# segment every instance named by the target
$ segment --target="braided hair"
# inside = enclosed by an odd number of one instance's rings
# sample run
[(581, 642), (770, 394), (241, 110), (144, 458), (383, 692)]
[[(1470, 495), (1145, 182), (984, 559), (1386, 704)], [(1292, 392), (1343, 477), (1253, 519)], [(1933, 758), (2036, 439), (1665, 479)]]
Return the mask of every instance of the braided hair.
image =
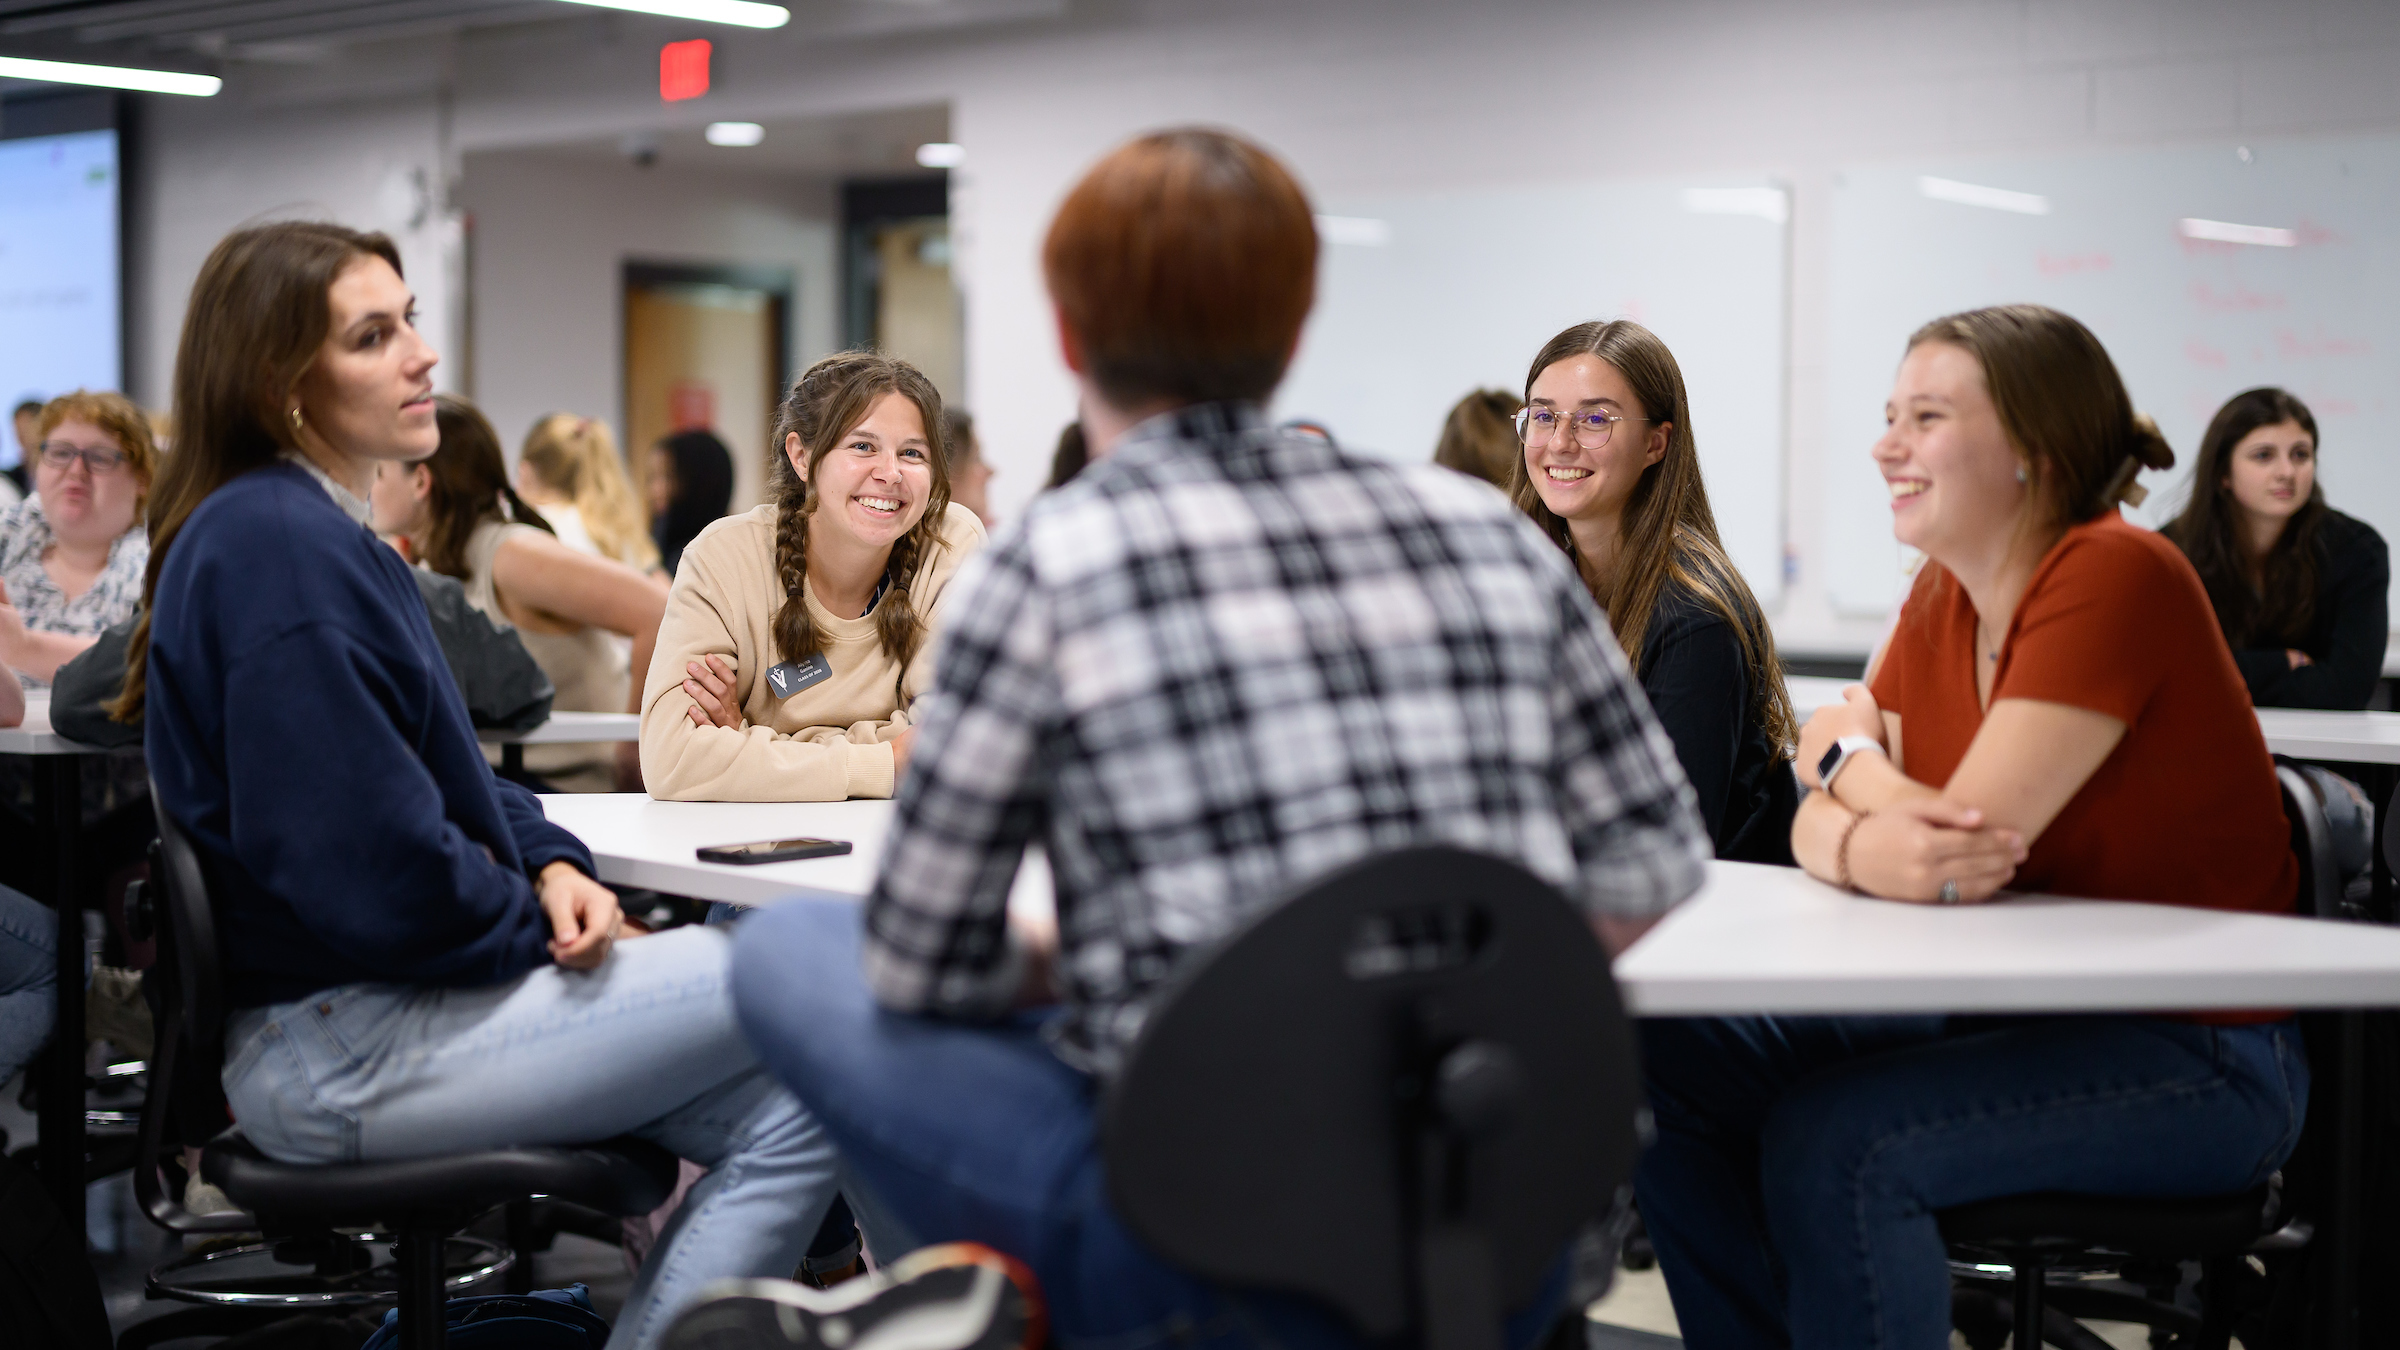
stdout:
[[(929, 446), (932, 488), (922, 518), (892, 545), (884, 576), (888, 584), (873, 611), (882, 648), (903, 673), (925, 639), (925, 620), (914, 610), (913, 582), (942, 544), (941, 534), (950, 498), (949, 458), (941, 397), (929, 379), (906, 361), (869, 351), (847, 351), (813, 363), (792, 385), (779, 404), (773, 439), (778, 449), (770, 476), (777, 510), (775, 553), (777, 579), (786, 596), (771, 625), (779, 659), (797, 664), (818, 653), (823, 646), (804, 599), (807, 528), (817, 502), (813, 482), (822, 457), (867, 418), (882, 397), (896, 392), (916, 404)], [(793, 451), (805, 455), (806, 477), (792, 465)]]

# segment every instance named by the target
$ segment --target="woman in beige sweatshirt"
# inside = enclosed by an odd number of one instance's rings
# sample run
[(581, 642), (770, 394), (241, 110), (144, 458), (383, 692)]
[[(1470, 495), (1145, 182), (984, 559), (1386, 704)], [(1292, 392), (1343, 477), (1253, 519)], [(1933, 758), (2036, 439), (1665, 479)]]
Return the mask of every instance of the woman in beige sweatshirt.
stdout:
[(683, 552), (644, 689), (640, 749), (644, 780), (654, 797), (678, 800), (820, 801), (890, 796), (913, 739), (908, 707), (930, 680), (931, 638), (951, 576), (986, 537), (974, 514), (950, 502), (939, 393), (915, 367), (880, 354), (847, 351), (817, 362), (789, 389), (778, 412), (774, 502), (711, 524)]

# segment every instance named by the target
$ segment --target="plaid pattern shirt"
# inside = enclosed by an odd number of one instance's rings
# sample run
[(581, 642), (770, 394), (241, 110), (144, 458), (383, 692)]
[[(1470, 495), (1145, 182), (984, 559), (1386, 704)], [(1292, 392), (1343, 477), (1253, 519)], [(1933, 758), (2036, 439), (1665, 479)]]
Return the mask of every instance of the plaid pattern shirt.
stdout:
[(1597, 608), (1559, 550), (1489, 487), (1444, 469), (1354, 458), (1319, 440), (1269, 430), (1254, 406), (1215, 403), (1152, 418), (1070, 484), (1045, 494), (960, 573), (877, 884), (866, 905), (865, 973), (879, 1000), (893, 1009), (987, 1018), (1005, 1009), (1023, 969), (1007, 934), (1007, 897), (1027, 841), (1042, 841), (1055, 877), (1066, 1015), (1051, 1031), (1062, 1057), (1107, 1073), (1140, 1026), (1144, 995), (1190, 950), (1331, 868), (1400, 847), (1441, 842), (1509, 857), (1561, 887), (1595, 915), (1654, 917), (1697, 889), (1709, 851), (1680, 768)]

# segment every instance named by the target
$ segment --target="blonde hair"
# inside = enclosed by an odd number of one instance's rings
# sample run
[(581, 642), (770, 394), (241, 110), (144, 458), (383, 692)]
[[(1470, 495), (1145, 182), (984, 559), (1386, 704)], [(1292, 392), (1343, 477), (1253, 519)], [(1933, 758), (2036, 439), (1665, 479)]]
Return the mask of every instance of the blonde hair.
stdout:
[(541, 419), (529, 432), (520, 457), (544, 485), (570, 499), (594, 544), (606, 555), (643, 571), (659, 566), (660, 559), (613, 436), (604, 421), (560, 412)]

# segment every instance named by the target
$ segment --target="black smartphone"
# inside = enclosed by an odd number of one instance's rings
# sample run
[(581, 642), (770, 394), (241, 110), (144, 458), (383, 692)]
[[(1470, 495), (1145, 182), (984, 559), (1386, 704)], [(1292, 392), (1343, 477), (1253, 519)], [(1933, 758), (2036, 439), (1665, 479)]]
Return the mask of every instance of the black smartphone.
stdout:
[(752, 865), (848, 854), (853, 850), (850, 841), (818, 838), (789, 838), (700, 848), (695, 853), (700, 861), (723, 864)]

